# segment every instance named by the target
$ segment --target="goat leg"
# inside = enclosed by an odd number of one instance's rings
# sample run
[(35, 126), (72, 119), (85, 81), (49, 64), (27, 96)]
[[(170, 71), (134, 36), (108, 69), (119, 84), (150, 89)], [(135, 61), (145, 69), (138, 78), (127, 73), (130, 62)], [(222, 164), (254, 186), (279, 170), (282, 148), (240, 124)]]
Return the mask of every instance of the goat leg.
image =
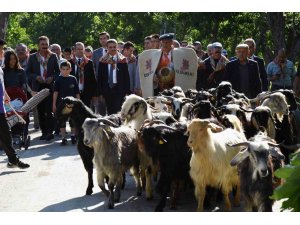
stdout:
[(152, 181), (151, 177), (152, 169), (151, 171), (151, 166), (148, 166), (146, 170), (146, 180), (145, 178), (146, 182), (146, 199), (149, 200), (153, 199)]
[(110, 209), (114, 209), (114, 184), (110, 183), (109, 183), (108, 187), (109, 189), (109, 193), (108, 208)]
[(204, 200), (206, 193), (206, 187), (198, 184), (195, 184), (195, 196), (198, 202), (197, 212), (198, 210), (198, 212), (202, 212), (203, 210), (203, 206)]
[(123, 177), (121, 180), (120, 178), (116, 185), (114, 198), (114, 202), (119, 202), (120, 200), (121, 194), (121, 190), (123, 182)]
[(171, 204), (170, 209), (175, 210), (177, 207), (177, 203), (179, 199), (180, 193), (180, 185), (179, 181), (175, 181), (174, 183), (173, 181), (172, 189)]
[(136, 185), (137, 191), (137, 196), (140, 196), (142, 193), (141, 179), (140, 178), (139, 167), (140, 166), (136, 165), (132, 167), (131, 168), (131, 172), (134, 177)]
[(162, 212), (166, 204), (167, 196), (168, 193), (170, 189), (171, 185), (171, 181), (163, 174), (162, 174), (158, 182), (159, 189), (158, 191), (160, 194), (160, 200), (158, 204), (155, 209), (156, 212)]
[(241, 196), (240, 187), (240, 183), (238, 180), (238, 183), (236, 187), (236, 192), (234, 198), (234, 207), (239, 207), (240, 205), (240, 194)]
[(231, 203), (229, 197), (229, 190), (224, 190), (223, 188), (222, 193), (223, 191), (224, 201), (224, 211), (230, 211), (232, 210), (231, 206)]
[(89, 148), (83, 144), (83, 137), (79, 137), (78, 140), (77, 148), (80, 156), (84, 165), (86, 172), (87, 170), (88, 176), (88, 186), (86, 190), (86, 195), (91, 195), (93, 192), (93, 190), (92, 190), (94, 186), (93, 181), (93, 161), (94, 154), (93, 150)]
[(124, 171), (122, 175), (123, 176), (121, 188), (123, 189), (121, 190), (124, 190), (126, 181), (126, 174)]
[(102, 173), (98, 172), (97, 175), (98, 184), (101, 190), (107, 198), (108, 196), (109, 198), (109, 191), (105, 188), (105, 184), (104, 180), (106, 176), (104, 175), (106, 174)]

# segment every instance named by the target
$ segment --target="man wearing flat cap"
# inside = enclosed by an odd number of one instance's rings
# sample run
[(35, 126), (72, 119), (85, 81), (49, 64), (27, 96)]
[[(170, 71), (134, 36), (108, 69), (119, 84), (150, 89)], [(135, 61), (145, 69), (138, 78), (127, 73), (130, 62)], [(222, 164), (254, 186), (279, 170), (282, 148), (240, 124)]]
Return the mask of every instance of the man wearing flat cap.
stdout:
[(4, 65), (4, 45), (6, 45), (6, 42), (2, 39), (0, 39), (0, 67), (3, 67)]
[(226, 64), (225, 71), (225, 80), (231, 82), (232, 88), (238, 92), (243, 93), (249, 98), (255, 98), (262, 90), (262, 85), (259, 72), (258, 64), (256, 61), (252, 60), (247, 57), (248, 56), (249, 46), (246, 44), (239, 44), (236, 48), (236, 53), (237, 59), (235, 59)]
[(157, 95), (165, 89), (169, 89), (176, 85), (176, 86), (180, 86), (184, 91), (191, 88), (196, 89), (197, 69), (198, 65), (197, 56), (194, 50), (190, 48), (174, 48), (173, 43), (174, 33), (168, 33), (160, 36), (159, 38), (161, 42), (161, 49), (150, 49), (141, 53), (139, 57), (138, 65), (141, 91), (141, 95), (144, 97), (148, 97)]
[(158, 95), (158, 93), (166, 89), (172, 88), (175, 84), (175, 74), (172, 54), (173, 44), (174, 33), (168, 33), (160, 36), (159, 39), (161, 40), (162, 46), (162, 54), (153, 79), (154, 83), (154, 95)]
[(198, 73), (196, 88), (197, 90), (204, 89), (208, 89), (217, 87), (220, 83), (224, 80), (225, 66), (229, 61), (226, 57), (221, 54), (222, 52), (222, 44), (218, 42), (216, 42), (212, 44), (212, 55), (205, 59), (203, 63), (204, 63)]

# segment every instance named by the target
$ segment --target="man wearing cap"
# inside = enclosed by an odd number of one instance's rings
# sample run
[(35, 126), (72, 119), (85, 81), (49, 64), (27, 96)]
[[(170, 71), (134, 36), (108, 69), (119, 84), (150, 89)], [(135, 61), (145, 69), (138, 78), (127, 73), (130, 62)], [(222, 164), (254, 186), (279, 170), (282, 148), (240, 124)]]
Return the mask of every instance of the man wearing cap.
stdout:
[(162, 52), (160, 60), (158, 65), (153, 79), (154, 83), (153, 85), (154, 89), (154, 95), (156, 96), (160, 92), (166, 89), (172, 88), (175, 84), (175, 72), (173, 62), (173, 58), (172, 54), (174, 33), (168, 33), (160, 36), (159, 40), (160, 39), (162, 43)]
[(212, 44), (212, 55), (208, 57), (208, 58), (204, 60), (204, 64), (199, 71), (197, 75), (197, 79), (196, 88), (197, 90), (204, 89), (208, 89), (216, 87), (224, 80), (225, 66), (229, 61), (226, 57), (221, 54), (222, 52), (222, 44), (218, 42), (216, 42)]
[(4, 65), (4, 45), (6, 45), (6, 42), (2, 39), (0, 39), (0, 67), (3, 67)]
[(257, 62), (248, 58), (249, 45), (245, 44), (239, 44), (236, 48), (237, 59), (233, 60), (226, 64), (225, 71), (225, 80), (231, 82), (232, 88), (238, 92), (243, 93), (249, 98), (255, 98), (262, 90), (262, 86)]
[(256, 50), (256, 45), (255, 41), (251, 38), (249, 38), (244, 41), (245, 45), (246, 43), (249, 47), (248, 58), (253, 60), (257, 62), (258, 64), (260, 76), (262, 84), (262, 89), (263, 91), (267, 91), (268, 89), (268, 83), (266, 70), (265, 68), (265, 64), (263, 59), (255, 55), (254, 54)]

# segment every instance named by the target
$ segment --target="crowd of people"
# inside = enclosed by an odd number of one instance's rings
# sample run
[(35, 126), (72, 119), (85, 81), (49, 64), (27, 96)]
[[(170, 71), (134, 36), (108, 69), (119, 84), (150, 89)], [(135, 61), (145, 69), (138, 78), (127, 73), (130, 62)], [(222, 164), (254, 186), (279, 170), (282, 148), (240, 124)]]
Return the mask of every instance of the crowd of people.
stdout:
[[(132, 93), (142, 96), (138, 62), (139, 57), (132, 41), (122, 42), (111, 38), (108, 32), (100, 32), (99, 37), (100, 47), (95, 50), (81, 42), (76, 42), (73, 46), (62, 49), (59, 44), (51, 44), (47, 36), (40, 36), (37, 43), (38, 48), (30, 50), (25, 44), (20, 43), (14, 48), (8, 47), (6, 42), (0, 38), (0, 96), (2, 100), (0, 107), (0, 121), (1, 125), (0, 138), (4, 150), (8, 157), (8, 166), (16, 166), (26, 169), (29, 165), (20, 161), (13, 147), (6, 120), (4, 104), (9, 102), (10, 98), (6, 91), (10, 88), (16, 88), (27, 94), (28, 98), (45, 88), (51, 89), (51, 94), (38, 105), (36, 110), (33, 110), (35, 128), (40, 129), (42, 134), (40, 140), (52, 140), (55, 134), (60, 134), (62, 138), (61, 145), (65, 145), (68, 143), (66, 135), (65, 124), (56, 124), (55, 115), (56, 109), (63, 97), (70, 96), (80, 99), (96, 113), (103, 115), (117, 113), (120, 109), (125, 96)], [(196, 88), (198, 90), (217, 87), (219, 83), (225, 80), (231, 82), (232, 86), (236, 91), (244, 93), (248, 98), (253, 98), (263, 91), (282, 89), (293, 89), (296, 97), (300, 98), (300, 70), (296, 72), (294, 64), (287, 57), (284, 49), (280, 49), (274, 59), (266, 66), (263, 59), (255, 55), (256, 43), (252, 38), (245, 39), (242, 43), (236, 46), (236, 55), (232, 57), (228, 56), (227, 52), (219, 42), (215, 42), (208, 45), (205, 52), (200, 41), (195, 40), (192, 44), (184, 40), (180, 42), (174, 39), (174, 34), (170, 33), (161, 35), (153, 34), (144, 38), (144, 50), (155, 49), (161, 49), (162, 53), (157, 70), (161, 67), (172, 64), (172, 48), (193, 48), (198, 58), (198, 66)], [(166, 88), (174, 87), (174, 80), (166, 81), (156, 72), (153, 79), (154, 95)], [(71, 129), (71, 143), (76, 144), (76, 131)]]

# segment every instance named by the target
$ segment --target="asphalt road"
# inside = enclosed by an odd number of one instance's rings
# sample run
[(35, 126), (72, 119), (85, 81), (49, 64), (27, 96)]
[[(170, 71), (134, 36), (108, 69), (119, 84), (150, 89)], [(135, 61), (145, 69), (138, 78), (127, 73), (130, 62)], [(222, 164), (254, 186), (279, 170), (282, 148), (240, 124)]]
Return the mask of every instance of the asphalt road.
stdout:
[[(155, 193), (153, 201), (147, 201), (144, 194), (138, 197), (134, 196), (136, 192), (133, 178), (128, 172), (126, 175), (126, 184), (125, 188), (121, 193), (121, 201), (115, 205), (115, 209), (111, 210), (106, 207), (107, 198), (101, 192), (96, 181), (96, 172), (94, 169), (94, 193), (90, 196), (86, 196), (85, 192), (87, 185), (87, 175), (84, 169), (81, 159), (77, 152), (76, 146), (70, 143), (70, 138), (67, 146), (59, 146), (60, 138), (56, 136), (53, 142), (39, 141), (40, 132), (30, 128), (30, 135), (32, 139), (31, 144), (28, 150), (18, 150), (21, 159), (30, 164), (30, 169), (6, 168), (7, 158), (4, 152), (0, 150), (0, 212), (101, 212), (110, 211), (127, 212), (131, 211), (136, 212), (152, 212), (157, 204), (159, 196)], [(193, 193), (193, 189), (182, 194), (176, 211), (194, 212), (197, 206)], [(281, 202), (276, 202), (273, 207), (274, 211), (280, 211)], [(243, 211), (242, 207), (233, 208), (233, 211), (239, 212)], [(169, 209), (169, 200), (164, 211), (175, 211)]]

